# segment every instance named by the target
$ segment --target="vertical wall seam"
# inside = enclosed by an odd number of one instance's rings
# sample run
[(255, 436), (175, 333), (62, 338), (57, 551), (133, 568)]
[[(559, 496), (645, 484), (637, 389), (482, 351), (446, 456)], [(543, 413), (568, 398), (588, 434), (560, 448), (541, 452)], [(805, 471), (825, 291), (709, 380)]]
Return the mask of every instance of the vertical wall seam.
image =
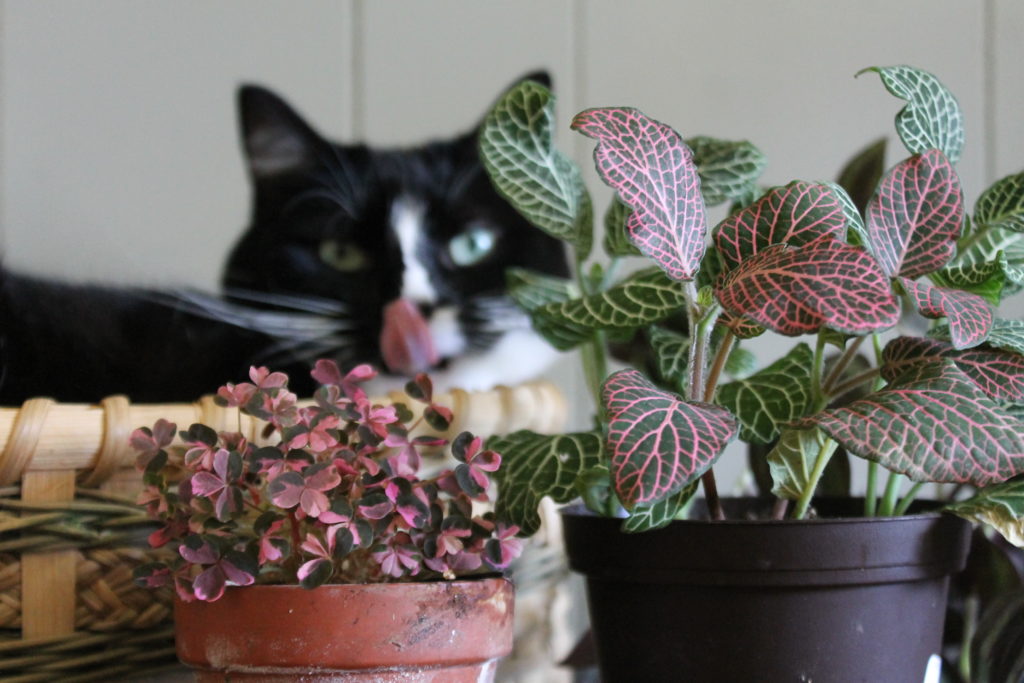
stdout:
[(350, 105), (351, 123), (351, 138), (356, 141), (364, 140), (366, 131), (365, 49), (364, 37), (366, 28), (365, 23), (364, 0), (352, 0), (350, 20), (350, 37), (351, 83), (352, 101)]
[(7, 134), (7, 108), (6, 104), (8, 99), (6, 91), (7, 75), (7, 53), (4, 47), (8, 44), (6, 27), (7, 23), (7, 5), (6, 0), (0, 0), (0, 256), (2, 256), (7, 237), (6, 218), (7, 214), (6, 197), (6, 185), (8, 170), (6, 163), (5, 146)]
[(984, 157), (983, 170), (985, 177), (982, 187), (987, 187), (996, 179), (997, 167), (998, 114), (997, 89), (998, 76), (996, 22), (996, 0), (985, 0), (982, 5), (982, 50), (983, 72), (982, 77), (985, 138), (983, 153)]
[[(586, 13), (584, 0), (569, 0), (569, 24), (570, 61), (573, 83), (573, 100), (571, 100), (572, 107), (578, 110), (586, 106), (588, 102), (586, 56), (585, 52), (586, 36)], [(583, 163), (586, 156), (586, 149), (583, 136), (574, 135), (572, 145), (573, 155), (578, 163)], [(569, 111), (568, 115), (573, 115), (576, 111)]]

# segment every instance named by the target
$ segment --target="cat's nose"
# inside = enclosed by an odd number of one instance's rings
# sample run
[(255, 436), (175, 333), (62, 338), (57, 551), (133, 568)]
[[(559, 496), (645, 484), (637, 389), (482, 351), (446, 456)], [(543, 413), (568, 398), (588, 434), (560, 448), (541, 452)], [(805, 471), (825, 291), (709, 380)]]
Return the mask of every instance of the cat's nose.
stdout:
[(386, 305), (383, 312), (383, 321), (380, 342), (381, 355), (388, 370), (395, 374), (410, 376), (427, 370), (437, 364), (439, 356), (426, 319), (419, 306), (408, 299), (399, 298)]

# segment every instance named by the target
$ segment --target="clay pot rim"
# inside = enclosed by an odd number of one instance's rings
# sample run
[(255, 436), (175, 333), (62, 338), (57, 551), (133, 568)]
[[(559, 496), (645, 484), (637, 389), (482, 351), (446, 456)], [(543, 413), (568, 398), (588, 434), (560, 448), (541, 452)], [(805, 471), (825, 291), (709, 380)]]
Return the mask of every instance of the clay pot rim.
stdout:
[[(357, 589), (361, 591), (393, 589), (398, 586), (406, 587), (410, 590), (416, 590), (412, 586), (428, 587), (445, 586), (458, 586), (486, 581), (496, 581), (514, 584), (510, 578), (504, 574), (489, 573), (466, 577), (461, 577), (451, 580), (441, 578), (424, 580), (358, 583), (329, 583), (307, 590), (297, 583), (274, 583), (262, 584), (258, 583), (245, 586), (233, 585), (228, 585), (225, 590), (234, 592), (242, 590), (269, 590), (280, 591), (296, 589), (311, 592), (323, 589), (338, 591)], [(175, 600), (182, 600), (175, 594)]]

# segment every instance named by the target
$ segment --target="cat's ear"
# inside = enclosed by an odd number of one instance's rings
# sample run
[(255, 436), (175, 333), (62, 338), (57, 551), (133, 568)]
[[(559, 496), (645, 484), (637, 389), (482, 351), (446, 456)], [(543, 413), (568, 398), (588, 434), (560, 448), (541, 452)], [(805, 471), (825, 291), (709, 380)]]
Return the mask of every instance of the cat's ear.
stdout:
[(319, 155), (328, 145), (286, 102), (270, 90), (254, 85), (244, 85), (239, 88), (237, 99), (243, 145), (252, 176), (257, 180), (314, 167), (318, 162)]

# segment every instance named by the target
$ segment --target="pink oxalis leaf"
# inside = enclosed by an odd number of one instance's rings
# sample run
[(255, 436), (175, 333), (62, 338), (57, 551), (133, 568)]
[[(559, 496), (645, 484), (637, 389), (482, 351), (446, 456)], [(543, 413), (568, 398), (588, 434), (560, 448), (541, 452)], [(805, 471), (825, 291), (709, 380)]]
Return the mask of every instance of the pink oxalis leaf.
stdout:
[(824, 326), (845, 334), (864, 334), (889, 328), (899, 320), (900, 308), (889, 282), (869, 253), (863, 249), (825, 237), (797, 249), (781, 243), (767, 247), (721, 278), (716, 293), (723, 307), (735, 316), (746, 317), (781, 334), (792, 336), (815, 332)]
[(795, 181), (786, 186), (771, 189), (762, 198), (722, 221), (714, 232), (715, 244), (730, 271), (744, 260), (770, 245), (783, 243), (800, 246), (827, 234), (843, 240), (846, 233), (846, 220), (839, 199), (828, 186), (800, 181)]
[(610, 469), (616, 492), (626, 507), (659, 501), (675, 493), (697, 478), (713, 464), (729, 441), (735, 437), (738, 427), (736, 419), (725, 409), (709, 404), (684, 402), (675, 395), (658, 389), (637, 370), (627, 369), (612, 374), (603, 386), (603, 399), (609, 417), (608, 446), (610, 453)]
[(985, 346), (962, 350), (957, 350), (948, 342), (933, 339), (912, 337), (899, 337), (888, 343), (883, 351), (881, 372), (884, 379), (893, 382), (911, 366), (924, 362), (933, 362), (948, 358), (954, 362), (985, 394), (995, 401), (1019, 403), (1024, 402), (1024, 356), (1014, 352)]
[(1024, 472), (1024, 433), (1018, 420), (995, 404), (950, 359), (939, 362), (914, 364), (883, 390), (840, 408), (828, 410), (794, 424), (799, 427), (817, 425), (850, 452), (873, 461), (920, 482), (967, 483), (980, 487), (1003, 481)]
[(964, 349), (979, 345), (986, 339), (992, 326), (994, 318), (992, 309), (983, 297), (962, 290), (938, 287), (924, 282), (916, 282), (904, 277), (897, 280), (910, 297), (916, 308), (924, 317), (934, 319), (946, 317), (948, 321), (950, 338), (955, 348)]
[(679, 134), (671, 128), (632, 108), (604, 108), (584, 110), (573, 119), (572, 128), (598, 141), (593, 155), (598, 172), (604, 181), (618, 192), (619, 198), (633, 210), (627, 221), (626, 229), (631, 242), (675, 280), (688, 281), (694, 278), (704, 252), (707, 227), (705, 208), (693, 155)]
[(956, 171), (941, 151), (933, 149), (905, 160), (892, 169), (884, 176), (866, 209), (866, 228), (870, 249), (887, 275), (915, 278), (939, 269), (952, 258), (963, 225), (964, 207), (962, 190)]

